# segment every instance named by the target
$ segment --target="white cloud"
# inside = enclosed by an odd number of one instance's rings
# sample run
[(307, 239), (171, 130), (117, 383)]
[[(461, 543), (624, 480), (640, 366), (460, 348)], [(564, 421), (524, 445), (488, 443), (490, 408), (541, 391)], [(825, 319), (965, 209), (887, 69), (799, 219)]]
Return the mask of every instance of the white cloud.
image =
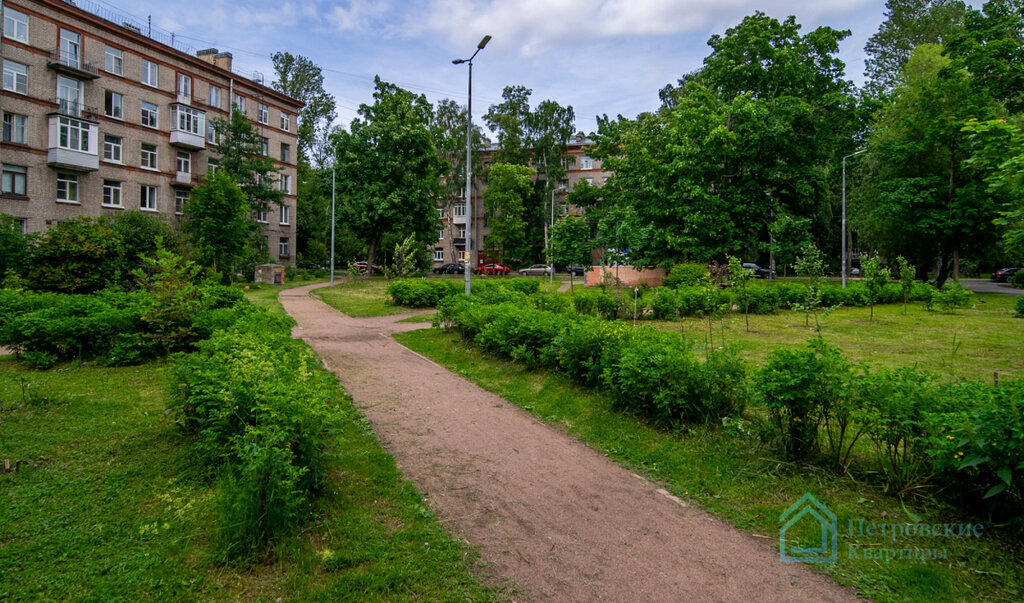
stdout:
[(391, 8), (390, 3), (384, 0), (349, 0), (334, 4), (326, 9), (325, 19), (339, 30), (344, 31), (371, 31), (381, 27), (382, 18), (390, 12)]

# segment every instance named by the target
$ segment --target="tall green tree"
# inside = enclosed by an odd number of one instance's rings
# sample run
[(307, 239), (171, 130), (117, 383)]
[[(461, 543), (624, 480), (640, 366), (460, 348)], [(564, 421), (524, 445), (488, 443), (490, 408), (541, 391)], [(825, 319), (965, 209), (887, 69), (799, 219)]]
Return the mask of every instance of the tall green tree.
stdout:
[(263, 141), (250, 121), (238, 109), (233, 109), (229, 121), (218, 119), (214, 122), (218, 142), (214, 145), (213, 150), (219, 157), (218, 172), (223, 172), (240, 187), (254, 211), (266, 207), (271, 204), (281, 204), (284, 194), (277, 185), (279, 168), (271, 157), (263, 153)]
[[(594, 246), (591, 236), (591, 229), (584, 218), (573, 215), (568, 215), (555, 223), (550, 232), (552, 261), (554, 266), (565, 265), (576, 265), (589, 266), (591, 262), (591, 252)], [(570, 291), (574, 289), (573, 272), (570, 268)]]
[(529, 130), (531, 118), (530, 97), (532, 90), (520, 85), (505, 87), (502, 94), (503, 101), (490, 107), (484, 117), (489, 128), (497, 134), (498, 149), (494, 156), (494, 163), (501, 163), (517, 165), (529, 165), (531, 160), (531, 142)]
[[(449, 251), (451, 257), (456, 257), (457, 250), (454, 243), (456, 236), (454, 220), (448, 219), (454, 216), (454, 205), (465, 201), (466, 166), (466, 143), (467, 117), (465, 107), (450, 99), (445, 99), (438, 102), (434, 110), (430, 128), (434, 146), (438, 159), (444, 164), (445, 168), (441, 178), (442, 194), (439, 207), (446, 218), (443, 223), (451, 247)], [(474, 126), (472, 140), (472, 174), (479, 176), (482, 170), (481, 150), (483, 146), (483, 135), (478, 125)]]
[(1013, 113), (1024, 112), (1024, 0), (991, 0), (984, 4), (981, 10), (973, 9), (967, 12), (963, 30), (946, 44), (948, 55), (953, 58), (957, 66), (967, 69), (973, 77), (974, 85), (1004, 105)]
[(536, 171), (527, 166), (501, 163), (496, 163), (491, 166), (487, 173), (488, 186), (483, 195), (486, 209), (488, 213), (490, 230), (485, 242), (488, 248), (496, 250), (499, 262), (503, 264), (509, 260), (522, 261), (529, 251), (525, 233), (525, 201), (532, 192), (532, 178)]
[(334, 146), (339, 192), (344, 198), (347, 223), (350, 230), (367, 243), (367, 262), (373, 263), (383, 236), (389, 233), (403, 237), (414, 234), (419, 241), (435, 240), (439, 225), (437, 209), (442, 192), (441, 179), (445, 166), (437, 155), (430, 132), (432, 108), (423, 95), (417, 95), (376, 77), (372, 105), (362, 104), (348, 131), (334, 134)]
[(252, 225), (250, 217), (250, 203), (244, 192), (226, 172), (218, 171), (205, 180), (202, 185), (193, 190), (184, 208), (185, 218), (182, 228), (190, 237), (198, 253), (199, 263), (217, 273), (221, 273), (227, 281), (236, 261), (240, 258), (248, 243)]
[(867, 79), (866, 88), (873, 97), (884, 98), (890, 96), (897, 84), (898, 77), (911, 53), (919, 44), (944, 44), (962, 30), (967, 8), (960, 0), (886, 0), (886, 17), (879, 29), (868, 41), (865, 47), (866, 60), (865, 75)]
[[(1001, 202), (999, 216), (994, 222), (1003, 229), (1002, 239), (1003, 249), (1010, 258), (1016, 262), (1024, 261), (1024, 129), (1022, 125), (1005, 120), (993, 120), (981, 122), (972, 120), (966, 124), (964, 131), (968, 133), (973, 144), (974, 153), (968, 163), (985, 171), (989, 193)], [(1018, 121), (1024, 121), (1024, 116), (1018, 116)]]
[(9, 274), (21, 274), (26, 267), (26, 262), (28, 255), (27, 237), (21, 232), (21, 224), (8, 214), (0, 214), (0, 281)]
[(772, 223), (770, 229), (771, 239), (771, 248), (774, 260), (778, 266), (782, 267), (784, 277), (788, 266), (794, 265), (799, 254), (812, 240), (810, 230), (810, 221), (806, 219), (795, 219), (787, 215), (783, 214)]
[(939, 46), (926, 44), (917, 47), (906, 64), (892, 103), (881, 110), (869, 141), (868, 165), (872, 174), (859, 189), (856, 204), (858, 230), (868, 243), (890, 257), (898, 255), (913, 259), (918, 266), (934, 265), (938, 256), (937, 285), (941, 286), (951, 274), (958, 257), (966, 251), (990, 246), (994, 239), (992, 223), (996, 216), (996, 204), (986, 190), (978, 170), (965, 162), (970, 156), (970, 146), (961, 126), (972, 118), (987, 118), (997, 111), (988, 96), (976, 90), (967, 71), (954, 68)]
[(297, 138), (298, 154), (316, 168), (325, 168), (325, 160), (329, 157), (328, 138), (333, 123), (337, 116), (335, 98), (324, 89), (322, 69), (306, 57), (285, 52), (277, 52), (271, 56), (277, 78), (271, 85), (272, 88), (306, 104), (299, 112), (296, 134)]

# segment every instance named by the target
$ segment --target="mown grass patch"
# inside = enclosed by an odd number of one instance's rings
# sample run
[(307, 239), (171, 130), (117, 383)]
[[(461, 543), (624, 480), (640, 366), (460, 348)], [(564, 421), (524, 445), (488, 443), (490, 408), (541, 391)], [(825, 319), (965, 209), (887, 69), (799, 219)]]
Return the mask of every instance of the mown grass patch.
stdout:
[(315, 290), (313, 294), (330, 306), (352, 317), (386, 316), (409, 311), (406, 308), (389, 304), (384, 293), (389, 281), (383, 277), (353, 277), (349, 280), (338, 282), (332, 287), (326, 287)]
[[(905, 523), (913, 521), (907, 511), (919, 515), (927, 523), (966, 523), (972, 521), (946, 506), (921, 498), (904, 509), (900, 502), (873, 485), (845, 476), (838, 476), (809, 464), (787, 462), (761, 446), (757, 437), (734, 424), (728, 434), (718, 427), (689, 427), (675, 433), (654, 429), (634, 418), (614, 411), (607, 396), (574, 384), (566, 377), (540, 370), (530, 371), (520, 364), (488, 358), (454, 334), (432, 329), (395, 335), (400, 342), (572, 434), (627, 467), (665, 486), (673, 493), (758, 536), (774, 539), (778, 536), (780, 513), (806, 492), (813, 492), (839, 516), (840, 554), (837, 564), (816, 564), (814, 568), (834, 577), (838, 582), (858, 588), (865, 596), (885, 601), (993, 599), (1016, 600), (1024, 596), (1024, 568), (1020, 565), (1021, 545), (999, 532), (999, 526), (986, 525), (984, 538), (902, 538), (895, 544), (846, 532), (850, 521), (858, 519), (878, 523)], [(849, 557), (848, 544), (882, 547), (946, 549), (947, 559), (925, 562), (895, 559), (887, 563)]]
[(412, 485), (403, 479), (390, 455), (379, 446), (365, 420), (345, 398), (343, 411), (347, 417), (333, 441), (332, 483), (301, 530), (286, 537), (253, 566), (218, 566), (210, 560), (209, 545), (215, 498), (209, 482), (184, 477), (181, 468), (187, 443), (165, 413), (166, 363), (158, 362), (120, 369), (77, 363), (63, 364), (45, 373), (27, 369), (11, 357), (1, 357), (0, 368), (0, 459), (25, 462), (16, 473), (0, 474), (0, 599), (194, 600), (198, 599), (441, 600), (492, 600), (502, 593), (483, 585), (474, 573), (475, 555), (446, 534)]
[(305, 280), (289, 281), (283, 286), (268, 285), (262, 284), (257, 285), (253, 284), (248, 285), (249, 288), (244, 290), (245, 295), (248, 300), (254, 304), (265, 308), (277, 316), (285, 316), (286, 313), (278, 300), (278, 294), (283, 290), (302, 286), (319, 282), (323, 282), (323, 279), (313, 279), (311, 280)]

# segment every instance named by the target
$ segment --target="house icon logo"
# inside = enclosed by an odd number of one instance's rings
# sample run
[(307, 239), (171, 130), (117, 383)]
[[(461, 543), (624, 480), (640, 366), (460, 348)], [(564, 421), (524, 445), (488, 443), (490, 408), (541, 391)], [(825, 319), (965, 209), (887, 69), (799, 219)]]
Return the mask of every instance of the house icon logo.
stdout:
[[(780, 562), (837, 562), (838, 534), (837, 517), (811, 493), (805, 493), (802, 497), (781, 514), (780, 519), (783, 523), (779, 533)], [(820, 541), (815, 541), (815, 546), (798, 546), (800, 540), (794, 534), (787, 537), (797, 525), (801, 534), (812, 533), (816, 535), (820, 529)]]

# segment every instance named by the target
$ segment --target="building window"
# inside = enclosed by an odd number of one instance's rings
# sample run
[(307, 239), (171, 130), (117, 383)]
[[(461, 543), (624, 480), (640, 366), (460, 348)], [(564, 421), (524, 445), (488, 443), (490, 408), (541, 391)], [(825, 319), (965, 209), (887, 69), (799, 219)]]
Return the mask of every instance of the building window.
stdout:
[(4, 7), (3, 30), (3, 36), (24, 43), (28, 44), (28, 15), (15, 10), (9, 7)]
[(285, 143), (281, 143), (281, 161), (284, 163), (290, 163), (291, 159), (290, 158), (290, 145)]
[(580, 162), (580, 170), (590, 170), (594, 169), (593, 157), (586, 156), (582, 156)]
[(245, 98), (237, 94), (233, 96), (232, 102), (234, 106), (238, 110), (243, 113), (245, 112)]
[(469, 254), (467, 251), (461, 250), (459, 251), (458, 252), (458, 257), (460, 261), (464, 261), (464, 262), (469, 260)]
[(175, 124), (178, 130), (188, 132), (197, 135), (202, 135), (204, 129), (205, 115), (203, 112), (186, 106), (176, 105), (172, 109), (174, 115), (172, 115), (172, 124)]
[(142, 185), (140, 187), (140, 209), (148, 211), (157, 211), (157, 190), (156, 186)]
[(289, 242), (289, 237), (281, 237), (279, 240), (279, 257), (287, 257), (290, 255)]
[(83, 83), (78, 80), (62, 76), (57, 76), (57, 100), (60, 112), (74, 116), (80, 116), (82, 111)]
[(290, 131), (290, 115), (281, 111), (280, 115), (281, 129), (285, 131)]
[(438, 208), (438, 218), (440, 219), (444, 219), (445, 215), (445, 209), (443, 208)]
[(190, 102), (192, 94), (192, 78), (185, 74), (178, 74), (177, 87), (177, 94), (179, 98), (189, 100)]
[(256, 210), (256, 221), (262, 223), (268, 223), (268, 213), (266, 204), (261, 204)]
[(280, 180), (280, 190), (286, 194), (291, 194), (290, 187), (290, 175), (281, 175)]
[(26, 192), (27, 174), (27, 167), (14, 165), (4, 164), (2, 168), (2, 187), (0, 191), (5, 194), (24, 196), (28, 193)]
[(141, 79), (141, 83), (154, 87), (158, 87), (158, 64), (155, 63), (146, 59), (141, 59), (141, 66), (142, 70)]
[(60, 51), (59, 61), (64, 64), (76, 68), (80, 68), (80, 63), (81, 55), (80, 34), (64, 29), (60, 29)]
[(594, 179), (590, 177), (583, 178), (587, 183), (589, 185), (594, 185)]
[(27, 218), (14, 218), (14, 223), (17, 225), (19, 234), (27, 234)]
[(443, 262), (444, 260), (444, 252), (443, 248), (435, 248), (433, 256), (434, 261)]
[(191, 154), (187, 152), (183, 152), (179, 151), (177, 154), (176, 167), (178, 173), (191, 173)]
[(113, 207), (122, 208), (122, 182), (111, 180), (103, 180), (103, 195), (102, 204), (106, 207)]
[(156, 145), (143, 143), (141, 146), (141, 167), (156, 170), (158, 164), (157, 149)]
[(220, 169), (218, 160), (211, 158), (208, 161), (208, 174), (212, 176), (214, 174)]
[(141, 121), (142, 125), (153, 128), (158, 128), (158, 107), (154, 104), (143, 101), (141, 103)]
[(3, 89), (16, 92), (23, 94), (27, 94), (27, 66), (16, 62), (4, 59), (3, 64)]
[(5, 112), (3, 115), (2, 138), (3, 142), (8, 142), (26, 144), (26, 128), (27, 116)]
[(104, 147), (103, 156), (105, 161), (117, 163), (122, 163), (122, 138), (110, 135), (104, 135)]
[(261, 152), (264, 157), (269, 156), (269, 140), (264, 137), (260, 137)]
[(280, 219), (279, 221), (280, 225), (290, 225), (290, 207), (287, 205), (280, 205)]
[(179, 215), (184, 214), (184, 209), (185, 205), (189, 198), (189, 194), (188, 191), (176, 191), (175, 196), (175, 213)]
[(257, 118), (259, 123), (264, 124), (269, 124), (269, 110), (267, 105), (260, 103), (258, 105), (258, 113)]
[(78, 203), (78, 175), (59, 173), (57, 179), (57, 193), (56, 197), (58, 201)]
[(458, 203), (454, 205), (454, 209), (453, 213), (454, 217), (466, 217), (466, 203)]
[(444, 238), (444, 229), (442, 228), (439, 232), (439, 236), (438, 238), (439, 240), (443, 240)]
[(211, 85), (209, 87), (209, 93), (208, 104), (213, 107), (220, 108), (221, 88)]
[(117, 75), (123, 75), (123, 51), (119, 49), (109, 46), (105, 46), (105, 70), (110, 73)]
[(123, 98), (121, 94), (107, 90), (105, 93), (105, 115), (118, 119), (123, 119)]
[(213, 122), (207, 121), (207, 141), (211, 144), (215, 145), (219, 144), (220, 137), (219, 132), (216, 126)]
[(89, 152), (89, 134), (90, 128), (88, 123), (62, 116), (59, 119), (59, 132), (58, 147), (85, 152)]

